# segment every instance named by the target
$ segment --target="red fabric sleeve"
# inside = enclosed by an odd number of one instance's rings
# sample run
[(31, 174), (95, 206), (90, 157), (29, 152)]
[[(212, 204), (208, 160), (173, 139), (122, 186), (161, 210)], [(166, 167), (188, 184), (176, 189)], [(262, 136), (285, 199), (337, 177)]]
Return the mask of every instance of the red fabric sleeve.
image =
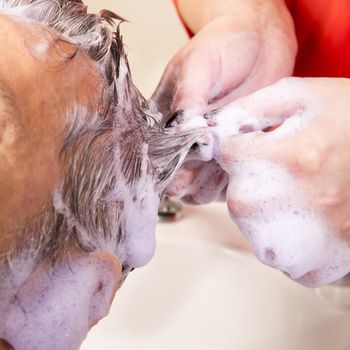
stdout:
[(295, 71), (295, 75), (299, 76), (330, 77), (345, 77), (350, 78), (350, 0), (293, 0), (290, 5), (290, 10), (294, 20), (299, 49), (296, 61)]
[(186, 31), (190, 38), (191, 37), (194, 35), (190, 29), (189, 29), (184, 21), (180, 12), (179, 13), (178, 2), (177, 0), (172, 0), (174, 4), (178, 15)]

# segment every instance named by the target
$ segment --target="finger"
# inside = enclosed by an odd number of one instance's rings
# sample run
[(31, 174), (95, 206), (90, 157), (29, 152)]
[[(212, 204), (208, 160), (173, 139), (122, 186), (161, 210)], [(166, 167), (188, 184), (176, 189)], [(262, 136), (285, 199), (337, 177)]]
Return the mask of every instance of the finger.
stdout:
[(191, 108), (192, 105), (211, 104), (215, 104), (226, 96), (237, 90), (245, 90), (241, 88), (249, 77), (255, 67), (259, 53), (261, 49), (261, 41), (259, 36), (251, 33), (234, 33), (229, 28), (223, 27), (219, 32), (213, 23), (213, 27), (209, 26), (199, 33), (192, 40), (192, 49), (187, 56), (183, 63), (181, 74), (179, 78), (178, 95), (175, 96), (175, 104), (180, 106), (178, 108), (184, 109)]
[[(215, 158), (227, 172), (233, 171), (235, 161), (247, 158), (267, 158), (280, 161), (292, 159), (297, 152), (298, 144), (293, 145), (292, 138), (296, 138), (311, 122), (315, 116), (309, 105), (312, 96), (308, 91), (308, 82), (303, 79), (288, 78), (236, 101), (227, 107), (215, 112), (208, 116), (208, 125), (212, 125), (211, 130), (215, 136), (217, 150)], [(276, 129), (272, 129), (276, 126), (280, 126)]]
[(287, 119), (298, 114), (304, 110), (308, 104), (309, 97), (307, 93), (307, 83), (306, 79), (298, 78), (286, 78), (270, 86), (257, 91), (245, 97), (243, 97), (224, 107), (206, 114), (206, 118), (212, 122), (209, 123), (217, 128), (215, 129), (225, 129), (233, 134), (245, 133), (255, 131), (262, 131), (269, 127), (280, 125)]
[(221, 194), (223, 190), (228, 184), (228, 177), (227, 175), (216, 162), (212, 161), (207, 163), (206, 162), (202, 170), (198, 175), (190, 190), (189, 195), (185, 196), (183, 200), (191, 204), (206, 204), (211, 202), (216, 201), (221, 199)]
[[(158, 86), (152, 96), (150, 102), (155, 104), (158, 110), (163, 116), (163, 125), (170, 125), (174, 119), (178, 120), (185, 110), (187, 115), (199, 115), (205, 113), (208, 100), (208, 95), (211, 89), (213, 77), (218, 74), (215, 68), (208, 70), (208, 64), (209, 60), (207, 55), (203, 55), (194, 51), (191, 55), (183, 57), (182, 56), (176, 57), (170, 62), (165, 71)], [(207, 57), (204, 60), (200, 57)], [(214, 67), (214, 65), (209, 66)]]
[(214, 87), (214, 78), (219, 74), (216, 59), (204, 54), (200, 51), (198, 52), (194, 52), (187, 56), (182, 64), (181, 70), (178, 78), (178, 82), (175, 88), (172, 109), (175, 110), (185, 110), (194, 109), (200, 112), (208, 103), (210, 96), (210, 92)]
[(245, 164), (235, 177), (231, 177), (227, 195), (228, 207), (232, 217), (249, 242), (257, 258), (265, 264), (282, 270), (294, 279), (298, 279), (313, 269), (314, 265), (319, 261), (320, 255), (319, 249), (325, 248), (325, 235), (324, 226), (317, 216), (313, 215), (298, 188), (298, 184), (291, 179), (288, 172), (272, 163), (263, 163), (251, 162)]
[(178, 76), (179, 68), (176, 63), (175, 59), (170, 62), (166, 68), (156, 89), (152, 95), (150, 99), (150, 103), (154, 103), (158, 111), (166, 118), (170, 112), (173, 101)]
[[(165, 71), (157, 88), (151, 98), (150, 102), (154, 104), (163, 116), (163, 125), (168, 126), (175, 122), (184, 121), (189, 122), (189, 118), (194, 115), (202, 115), (206, 109), (211, 83), (211, 76), (217, 74), (213, 70), (209, 71), (207, 65), (208, 63), (203, 61), (198, 58), (197, 54), (193, 53), (190, 57), (184, 57), (174, 58), (169, 64)], [(199, 59), (199, 64), (195, 62)]]
[(190, 204), (205, 204), (219, 199), (223, 190), (227, 185), (228, 182), (227, 175), (219, 166), (216, 162), (212, 161), (208, 162), (188, 161), (178, 173), (172, 183), (168, 186), (167, 191), (169, 195), (181, 198), (186, 202)]
[(168, 186), (166, 190), (167, 195), (175, 197), (181, 198), (191, 193), (193, 184), (196, 178), (201, 171), (204, 165), (204, 163), (200, 161), (188, 161), (183, 164), (181, 169), (179, 170), (174, 178)]

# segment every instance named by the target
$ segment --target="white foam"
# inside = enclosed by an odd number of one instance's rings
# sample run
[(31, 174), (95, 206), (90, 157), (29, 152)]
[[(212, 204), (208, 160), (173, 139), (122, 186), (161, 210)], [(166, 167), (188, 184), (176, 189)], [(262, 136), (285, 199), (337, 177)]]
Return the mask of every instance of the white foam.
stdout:
[[(42, 266), (19, 288), (5, 289), (2, 284), (0, 291), (12, 296), (8, 302), (0, 308), (2, 319), (0, 326), (0, 337), (5, 339), (17, 349), (34, 350), (45, 350), (78, 349), (91, 326), (99, 319), (107, 314), (116, 287), (115, 272), (103, 261), (92, 255), (73, 258), (68, 262), (61, 262), (56, 264), (54, 269), (50, 266)], [(18, 262), (15, 266), (19, 269), (22, 262)], [(10, 280), (8, 275), (6, 281)]]
[[(324, 218), (312, 208), (299, 188), (297, 183), (287, 171), (280, 166), (268, 161), (252, 160), (244, 162), (235, 163), (234, 174), (231, 174), (227, 195), (231, 212), (243, 232), (249, 241), (257, 257), (264, 263), (289, 274), (295, 280), (313, 271), (313, 281), (299, 281), (306, 284), (318, 285), (321, 280), (329, 282), (341, 277), (350, 271), (350, 249), (339, 237), (337, 232), (332, 231)], [(239, 205), (240, 209), (236, 210), (235, 205)], [(272, 251), (274, 256), (268, 253)]]
[[(131, 195), (125, 201), (124, 213), (125, 219), (125, 229), (126, 241), (119, 255), (122, 261), (133, 267), (141, 267), (148, 263), (154, 255), (155, 247), (155, 231), (157, 220), (157, 212), (159, 205), (159, 196), (156, 192), (153, 184), (149, 181), (147, 185), (144, 188), (145, 193), (141, 199), (134, 201)], [(136, 191), (135, 191), (135, 193), (141, 193)]]
[(157, 214), (160, 198), (159, 193), (155, 188), (153, 174), (148, 174), (148, 166), (147, 147), (146, 143), (143, 148), (143, 161), (141, 167), (141, 171), (142, 175), (135, 185), (131, 189), (122, 176), (118, 181), (118, 187), (122, 201), (124, 202), (125, 233), (125, 240), (119, 248), (118, 255), (122, 263), (125, 263), (131, 267), (141, 267), (148, 263), (154, 255), (155, 247), (155, 231), (157, 220)]

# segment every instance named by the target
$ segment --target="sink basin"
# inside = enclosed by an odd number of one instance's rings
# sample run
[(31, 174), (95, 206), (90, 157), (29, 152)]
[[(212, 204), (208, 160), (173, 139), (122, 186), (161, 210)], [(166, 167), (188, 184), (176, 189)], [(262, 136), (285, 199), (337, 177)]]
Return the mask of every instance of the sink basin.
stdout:
[(259, 349), (280, 350), (345, 350), (350, 348), (350, 313), (339, 310), (319, 296), (318, 291), (302, 287), (291, 281), (280, 273), (262, 265), (246, 250), (245, 243), (230, 220), (224, 206), (220, 204), (213, 204), (198, 208), (185, 208), (185, 219), (174, 223), (158, 225), (157, 238), (158, 243), (154, 259), (145, 267), (132, 272), (117, 295), (108, 317), (95, 326), (82, 346), (83, 350), (109, 349), (136, 350), (210, 350), (255, 350)]

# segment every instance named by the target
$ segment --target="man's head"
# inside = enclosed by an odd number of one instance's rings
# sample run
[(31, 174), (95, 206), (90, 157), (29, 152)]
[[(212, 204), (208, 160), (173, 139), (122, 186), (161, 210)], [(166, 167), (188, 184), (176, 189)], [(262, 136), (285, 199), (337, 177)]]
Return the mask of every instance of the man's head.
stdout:
[(132, 268), (141, 266), (148, 262), (154, 252), (154, 231), (159, 197), (196, 137), (193, 133), (174, 136), (164, 131), (159, 125), (159, 115), (152, 111), (132, 83), (119, 31), (112, 31), (113, 19), (121, 19), (110, 11), (102, 11), (97, 15), (87, 14), (85, 5), (80, 0), (0, 0), (0, 32), (2, 47), (0, 54), (0, 212), (0, 347), (7, 342), (17, 349), (77, 349), (90, 327), (106, 314), (116, 291)]

